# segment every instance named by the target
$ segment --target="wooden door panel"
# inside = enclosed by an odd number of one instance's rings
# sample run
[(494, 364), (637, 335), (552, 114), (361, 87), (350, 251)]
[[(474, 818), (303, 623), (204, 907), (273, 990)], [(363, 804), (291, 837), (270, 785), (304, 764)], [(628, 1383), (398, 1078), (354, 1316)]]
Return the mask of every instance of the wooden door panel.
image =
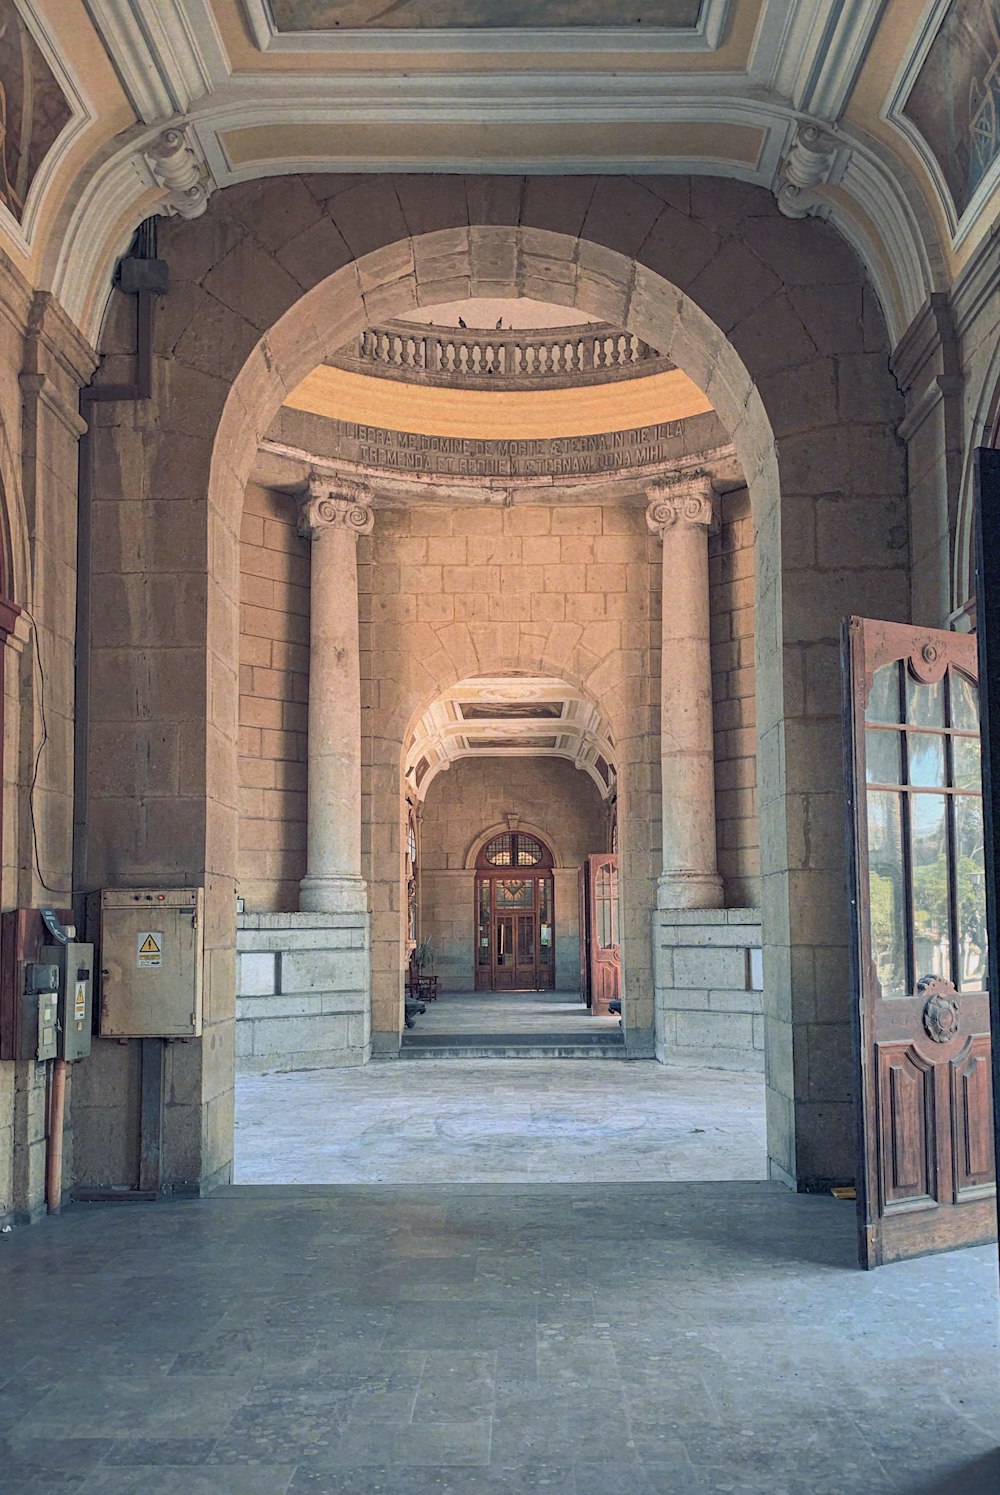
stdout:
[(594, 1016), (608, 1016), (610, 1003), (620, 998), (621, 982), (619, 875), (617, 854), (593, 854), (588, 859), (588, 891), (591, 1010)]
[(851, 817), (854, 1006), (859, 1118), (858, 1214), (860, 1258), (866, 1266), (989, 1239), (996, 1229), (991, 1156), (990, 1018), (985, 981), (985, 868), (980, 787), (976, 640), (972, 636), (855, 618), (845, 626), (845, 704), (849, 749), (847, 796)]
[(934, 1163), (931, 1143), (934, 1135), (933, 1067), (923, 1061), (912, 1046), (905, 1044), (879, 1044), (878, 1049), (880, 1124), (884, 1148), (883, 1171), (883, 1205), (886, 1210), (902, 1205), (910, 1209), (919, 1201), (934, 1202)]
[(993, 1097), (990, 1044), (988, 1037), (980, 1036), (969, 1040), (950, 1065), (954, 1196), (956, 1202), (992, 1194), (995, 1183), (995, 1169), (992, 1137)]

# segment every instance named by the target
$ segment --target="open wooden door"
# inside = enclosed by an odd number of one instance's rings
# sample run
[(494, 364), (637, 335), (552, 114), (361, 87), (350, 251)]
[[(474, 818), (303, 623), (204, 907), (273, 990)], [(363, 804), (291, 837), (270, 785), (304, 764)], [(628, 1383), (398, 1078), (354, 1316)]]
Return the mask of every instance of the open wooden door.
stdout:
[(609, 1003), (620, 998), (621, 980), (619, 881), (618, 858), (616, 854), (601, 853), (588, 856), (590, 984), (592, 1015), (609, 1016)]
[(859, 1136), (858, 1195), (859, 1253), (864, 1266), (990, 1240), (996, 1233), (989, 1006), (987, 992), (984, 832), (981, 781), (976, 639), (969, 635), (854, 618), (845, 627), (850, 748), (848, 796), (851, 812)]

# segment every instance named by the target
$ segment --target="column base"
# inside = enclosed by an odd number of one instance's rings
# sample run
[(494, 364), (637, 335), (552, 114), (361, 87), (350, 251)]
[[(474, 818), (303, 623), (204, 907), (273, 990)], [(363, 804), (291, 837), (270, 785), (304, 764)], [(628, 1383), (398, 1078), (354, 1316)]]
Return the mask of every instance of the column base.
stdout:
[(303, 912), (338, 913), (350, 914), (367, 912), (367, 886), (364, 878), (340, 876), (306, 876), (300, 883), (299, 908)]
[(657, 886), (657, 910), (692, 909), (719, 909), (724, 905), (722, 877), (718, 874), (692, 873), (665, 873), (660, 876)]

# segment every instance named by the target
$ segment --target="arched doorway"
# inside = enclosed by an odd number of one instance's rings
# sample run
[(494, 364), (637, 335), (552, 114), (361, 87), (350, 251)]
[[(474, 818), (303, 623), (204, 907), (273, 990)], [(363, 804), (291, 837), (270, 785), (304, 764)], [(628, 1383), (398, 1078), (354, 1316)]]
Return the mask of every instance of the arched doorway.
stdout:
[(475, 886), (476, 931), (475, 990), (549, 990), (555, 987), (555, 928), (553, 862), (551, 851), (536, 836), (511, 830), (493, 837), (482, 849), (477, 860)]

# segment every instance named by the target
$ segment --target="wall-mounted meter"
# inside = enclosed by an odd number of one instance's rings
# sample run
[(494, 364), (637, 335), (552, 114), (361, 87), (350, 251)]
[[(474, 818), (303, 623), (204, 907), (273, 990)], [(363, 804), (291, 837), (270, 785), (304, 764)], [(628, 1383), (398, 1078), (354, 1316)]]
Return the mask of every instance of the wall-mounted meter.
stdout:
[(59, 1024), (59, 1003), (60, 969), (58, 964), (32, 961), (24, 964), (24, 990), (21, 997), (22, 1007), (21, 1023), (22, 1045), (22, 1057), (46, 1060), (58, 1057), (57, 1037)]
[(99, 1031), (102, 1037), (198, 1037), (202, 1031), (202, 993), (204, 889), (153, 889), (103, 890), (100, 895), (100, 979)]
[(91, 1051), (94, 948), (92, 944), (69, 940), (63, 944), (42, 946), (41, 952), (42, 962), (56, 966), (59, 971), (57, 1056), (71, 1062), (87, 1056)]

